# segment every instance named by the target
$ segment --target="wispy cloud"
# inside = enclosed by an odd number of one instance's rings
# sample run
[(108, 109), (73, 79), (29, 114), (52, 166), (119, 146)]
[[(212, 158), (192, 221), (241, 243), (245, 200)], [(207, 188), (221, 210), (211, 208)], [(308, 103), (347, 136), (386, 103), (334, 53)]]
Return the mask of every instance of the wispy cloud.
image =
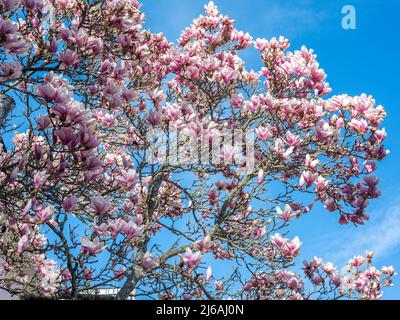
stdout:
[(357, 254), (363, 254), (366, 250), (370, 250), (374, 252), (376, 258), (380, 259), (392, 254), (396, 251), (400, 249), (400, 201), (370, 214), (375, 218), (366, 225), (351, 230), (347, 229), (338, 233), (330, 233), (315, 241), (315, 246), (324, 246), (324, 259), (335, 262), (339, 264)]

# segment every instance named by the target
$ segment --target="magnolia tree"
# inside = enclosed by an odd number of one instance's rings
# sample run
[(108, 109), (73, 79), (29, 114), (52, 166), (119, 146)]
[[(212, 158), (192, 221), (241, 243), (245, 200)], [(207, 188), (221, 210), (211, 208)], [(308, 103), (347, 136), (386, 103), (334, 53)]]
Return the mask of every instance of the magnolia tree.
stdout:
[[(370, 199), (379, 198), (378, 179), (373, 175), (377, 162), (387, 155), (383, 143), (387, 133), (380, 127), (386, 111), (369, 96), (327, 96), (331, 90), (312, 50), (303, 47), (297, 51), (289, 51), (289, 41), (283, 38), (257, 39), (235, 28), (233, 20), (221, 14), (212, 2), (205, 6), (205, 12), (183, 31), (176, 45), (144, 28), (144, 16), (136, 0), (0, 0), (0, 94), (16, 101), (16, 109), (1, 130), (14, 131), (12, 141), (0, 149), (0, 216), (2, 226), (0, 237), (0, 288), (18, 296), (34, 295), (72, 299), (93, 296), (100, 287), (115, 287), (115, 299), (140, 298), (176, 299), (376, 299), (382, 297), (382, 287), (391, 285), (394, 267), (374, 268), (372, 251), (352, 258), (342, 270), (316, 257), (295, 268), (302, 242), (287, 231), (292, 221), (309, 212), (314, 205), (337, 215), (340, 224), (362, 224), (369, 218), (365, 211)], [(239, 52), (250, 47), (258, 51), (263, 66), (259, 71), (247, 70)]]

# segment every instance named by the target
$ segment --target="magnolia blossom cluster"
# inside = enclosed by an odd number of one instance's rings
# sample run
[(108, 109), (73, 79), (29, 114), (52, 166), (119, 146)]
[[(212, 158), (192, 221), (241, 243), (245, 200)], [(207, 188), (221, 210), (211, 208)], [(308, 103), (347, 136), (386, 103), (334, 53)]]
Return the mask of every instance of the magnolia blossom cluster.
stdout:
[(352, 299), (358, 298), (372, 300), (380, 299), (383, 295), (382, 288), (386, 286), (392, 286), (392, 277), (396, 275), (394, 268), (391, 266), (384, 266), (379, 270), (372, 265), (373, 257), (373, 252), (368, 251), (362, 256), (356, 256), (348, 261), (343, 272), (339, 272), (330, 262), (324, 264), (323, 260), (315, 257), (310, 261), (304, 261), (304, 272), (306, 277), (310, 279), (312, 283), (318, 286), (329, 285), (333, 288), (338, 288), (337, 297), (346, 297)]
[[(52, 298), (78, 299), (103, 286), (118, 286), (117, 299), (127, 299), (134, 291), (138, 297), (169, 299), (295, 299), (328, 298), (380, 299), (384, 286), (390, 286), (395, 272), (393, 267), (374, 268), (371, 253), (350, 260), (344, 272), (317, 258), (304, 263), (304, 275), (293, 272), (302, 244), (300, 238), (289, 234), (291, 222), (307, 213), (319, 202), (327, 211), (338, 214), (339, 223), (363, 224), (368, 218), (367, 209), (370, 200), (379, 198), (378, 178), (374, 176), (378, 163), (390, 153), (384, 147), (386, 132), (382, 125), (386, 112), (370, 95), (327, 97), (331, 89), (313, 51), (303, 46), (300, 50), (290, 51), (290, 42), (286, 38), (256, 39), (235, 27), (234, 20), (220, 14), (213, 1), (206, 5), (204, 13), (182, 32), (177, 44), (169, 43), (163, 34), (155, 34), (145, 28), (145, 18), (136, 0), (81, 1), (73, 0), (0, 0), (0, 93), (13, 98), (20, 109), (0, 129), (14, 136), (6, 141), (7, 150), (0, 145), (0, 287), (15, 295), (45, 295)], [(153, 146), (158, 143), (148, 133), (155, 130), (169, 136), (182, 133), (183, 138), (177, 142), (177, 163), (149, 161), (173, 153), (169, 147), (162, 151)], [(259, 51), (263, 67), (258, 70), (248, 70), (240, 52), (251, 47)], [(250, 127), (255, 133), (254, 141), (231, 132), (246, 132)], [(224, 273), (212, 265), (217, 259), (222, 261)], [(242, 150), (245, 139), (250, 148)]]
[(304, 279), (300, 275), (287, 270), (279, 270), (272, 273), (260, 272), (255, 274), (243, 287), (243, 292), (245, 297), (251, 296), (255, 295), (256, 299), (276, 299), (299, 300), (316, 298), (317, 299), (325, 299), (330, 297), (336, 299), (345, 297), (351, 299), (358, 299), (375, 300), (381, 298), (382, 294), (382, 287), (387, 286), (391, 286), (392, 277), (396, 274), (392, 266), (387, 267), (385, 266), (379, 270), (372, 266), (373, 252), (366, 252), (364, 256), (357, 256), (349, 260), (343, 272), (339, 272), (335, 266), (329, 262), (325, 263), (322, 259), (315, 257), (312, 260), (303, 262), (304, 266), (303, 270), (305, 276), (314, 286), (313, 291), (309, 292), (305, 290), (305, 284)]

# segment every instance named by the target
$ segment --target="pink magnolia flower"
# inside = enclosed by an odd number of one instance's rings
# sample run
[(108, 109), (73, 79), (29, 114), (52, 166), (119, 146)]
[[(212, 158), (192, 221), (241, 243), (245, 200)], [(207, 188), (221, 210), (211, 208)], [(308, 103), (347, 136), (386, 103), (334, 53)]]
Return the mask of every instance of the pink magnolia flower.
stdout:
[(56, 38), (51, 39), (53, 40), (47, 42), (47, 46), (48, 50), (52, 53), (56, 53), (58, 49), (58, 43)]
[(237, 149), (230, 145), (224, 145), (221, 149), (221, 158), (223, 161), (224, 162), (229, 164), (230, 163), (234, 163), (237, 153)]
[(285, 243), (285, 239), (283, 238), (282, 237), (279, 233), (276, 234), (270, 237), (272, 243), (280, 249), (283, 248), (283, 247)]
[(130, 102), (137, 98), (138, 97), (138, 93), (132, 88), (131, 89), (126, 87), (125, 87), (122, 89), (121, 96), (126, 102)]
[(232, 105), (233, 106), (239, 108), (243, 105), (244, 101), (243, 95), (242, 94), (234, 93), (231, 97), (230, 102)]
[(257, 181), (259, 185), (260, 184), (263, 182), (264, 178), (264, 170), (262, 169), (260, 169), (258, 173), (258, 177)]
[(102, 62), (100, 66), (99, 71), (99, 72), (105, 75), (108, 75), (112, 73), (114, 69), (114, 65), (107, 59), (103, 61)]
[(150, 100), (152, 100), (155, 106), (158, 107), (166, 98), (163, 90), (159, 89), (155, 89), (150, 93), (148, 95)]
[(212, 247), (213, 243), (211, 239), (210, 235), (206, 235), (202, 240), (196, 243), (196, 248), (203, 253), (204, 253), (208, 252), (211, 247)]
[(108, 229), (108, 225), (104, 222), (99, 225), (98, 225), (94, 223), (93, 226), (94, 233), (98, 236), (103, 235), (101, 236), (109, 235)]
[(222, 281), (218, 280), (219, 281), (215, 281), (215, 289), (220, 292), (223, 291), (224, 287)]
[(40, 160), (42, 156), (42, 148), (39, 143), (34, 143), (33, 145), (33, 149), (35, 157), (36, 160)]
[(190, 79), (195, 79), (199, 77), (200, 73), (199, 69), (195, 66), (191, 65), (186, 68), (186, 70), (185, 75)]
[(108, 211), (110, 210), (111, 206), (111, 204), (110, 199), (102, 197), (103, 196), (95, 196), (91, 198), (91, 205), (92, 207), (95, 211), (97, 215), (103, 215)]
[(8, 81), (17, 79), (21, 74), (22, 73), (22, 69), (20, 63), (17, 61), (13, 61), (10, 63), (6, 62), (1, 65), (0, 68), (0, 80), (3, 81)]
[(93, 278), (93, 271), (89, 268), (85, 268), (83, 272), (83, 278), (87, 280), (89, 280)]
[(127, 237), (128, 240), (135, 239), (136, 239), (142, 236), (143, 235), (144, 225), (139, 225), (132, 220), (128, 222), (121, 226), (121, 231), (125, 233)]
[(358, 120), (360, 119), (352, 119), (349, 124), (349, 127), (353, 130), (360, 133), (361, 134), (365, 134), (368, 130), (368, 124), (364, 119)]
[(365, 261), (364, 257), (360, 256), (355, 256), (355, 258), (354, 256), (351, 260), (350, 259), (348, 264), (353, 267), (359, 267), (364, 264)]
[(329, 183), (324, 177), (320, 176), (319, 175), (316, 181), (315, 180), (316, 190), (317, 192), (321, 192), (325, 191), (328, 187)]
[(64, 52), (66, 53), (59, 53), (59, 57), (61, 62), (61, 66), (67, 67), (71, 66), (76, 69), (78, 68), (79, 64), (79, 60), (78, 55), (76, 52), (69, 49), (68, 49)]
[(63, 201), (63, 205), (62, 205), (65, 211), (70, 212), (76, 210), (77, 206), (77, 198), (74, 196), (72, 196), (67, 198)]
[(311, 169), (316, 169), (316, 168), (320, 162), (319, 160), (312, 160), (310, 155), (308, 153), (305, 158), (305, 166)]
[(271, 75), (271, 71), (267, 68), (266, 67), (262, 67), (260, 71), (260, 75), (265, 76), (263, 77), (267, 78)]
[(335, 287), (339, 287), (342, 283), (342, 279), (339, 274), (338, 274), (334, 272), (335, 273), (331, 273), (329, 276), (331, 282)]
[(289, 130), (286, 134), (286, 142), (290, 147), (297, 148), (299, 145), (301, 140), (300, 135), (294, 135)]
[(300, 178), (299, 185), (301, 188), (304, 184), (308, 187), (309, 187), (314, 183), (317, 178), (317, 174), (314, 174), (309, 171), (303, 171), (303, 172)]
[(216, 17), (219, 13), (218, 9), (214, 3), (215, 2), (211, 1), (206, 5), (205, 4), (204, 9), (208, 16)]
[(47, 84), (37, 86), (37, 92), (39, 96), (43, 97), (46, 101), (50, 102), (54, 101), (57, 94), (57, 90), (52, 84), (48, 83), (45, 83)]
[[(376, 176), (372, 175), (367, 175), (369, 176), (364, 176), (363, 179), (365, 184), (368, 188), (369, 192), (371, 192), (375, 197), (375, 193), (379, 192), (379, 190), (377, 190), (377, 185), (379, 184), (379, 180)], [(379, 195), (380, 194), (376, 195), (379, 196)]]
[(380, 130), (379, 129), (375, 131), (374, 136), (376, 139), (378, 143), (382, 143), (383, 141), (387, 136), (386, 130), (384, 128)]
[(40, 130), (43, 130), (49, 127), (51, 123), (49, 117), (47, 116), (39, 116), (37, 120), (38, 121), (38, 125)]
[(291, 277), (286, 283), (289, 288), (293, 290), (298, 288), (301, 287), (301, 283), (302, 284), (298, 278), (296, 277)]
[(386, 274), (390, 276), (394, 276), (398, 273), (395, 272), (395, 268), (392, 266), (383, 266), (381, 269), (382, 273)]
[(3, 5), (5, 10), (10, 10), (16, 7), (20, 2), (20, 0), (3, 0)]
[(202, 127), (200, 124), (196, 123), (190, 123), (186, 129), (185, 127), (185, 131), (191, 138), (196, 139), (200, 137), (202, 132)]
[(87, 48), (91, 50), (93, 55), (96, 55), (100, 53), (103, 47), (103, 43), (102, 43), (101, 39), (93, 37), (89, 37), (86, 43)]
[(214, 205), (218, 204), (219, 200), (219, 198), (217, 190), (210, 190), (208, 193), (208, 200), (210, 204), (210, 205)]
[(26, 217), (29, 213), (32, 207), (33, 201), (34, 200), (30, 199), (25, 206), (21, 214), (22, 217)]
[(311, 70), (311, 77), (314, 82), (319, 82), (325, 79), (326, 78), (326, 74), (323, 69), (316, 69), (316, 68)]
[(131, 169), (127, 170), (121, 170), (121, 177), (118, 178), (119, 182), (120, 182), (125, 186), (128, 188), (132, 187), (137, 180), (138, 180), (139, 176), (135, 170), (134, 169)]
[(254, 231), (254, 235), (256, 238), (260, 238), (264, 236), (266, 234), (267, 230), (265, 226), (264, 226), (260, 228), (256, 228)]
[(283, 255), (293, 257), (298, 255), (302, 244), (300, 241), (300, 240), (297, 236), (292, 240), (287, 240), (284, 247), (282, 251)]
[(47, 180), (49, 176), (45, 171), (40, 171), (42, 172), (36, 172), (34, 176), (34, 183), (35, 189), (40, 189), (46, 181)]
[(209, 266), (206, 271), (205, 277), (205, 281), (208, 282), (210, 281), (212, 274), (212, 270), (211, 266)]
[(300, 212), (298, 211), (294, 211), (289, 204), (285, 204), (285, 207), (283, 211), (282, 210), (279, 206), (276, 207), (276, 211), (279, 216), (279, 218), (283, 220), (284, 221), (290, 221), (294, 219), (297, 215)]
[(86, 237), (82, 237), (81, 240), (81, 253), (86, 254), (88, 254), (92, 256), (102, 252), (106, 247), (104, 243), (105, 242), (100, 242), (99, 238), (97, 237), (93, 239), (93, 241)]
[(44, 246), (46, 244), (47, 240), (47, 239), (44, 235), (38, 234), (39, 235), (35, 235), (32, 242), (35, 248), (39, 248)]
[(272, 151), (273, 151), (280, 157), (285, 160), (289, 160), (290, 159), (290, 155), (292, 154), (294, 149), (293, 147), (289, 147), (289, 148), (285, 150), (285, 145), (282, 139), (281, 138), (277, 138), (275, 141), (275, 145), (270, 147)]
[(335, 127), (336, 129), (343, 128), (345, 124), (344, 119), (341, 117), (337, 117), (335, 121), (334, 120)]
[(265, 51), (268, 47), (268, 41), (265, 39), (257, 38), (255, 42), (255, 44), (254, 46), (257, 50), (261, 51)]
[(117, 281), (122, 281), (125, 277), (126, 269), (122, 267), (121, 267), (116, 270), (114, 270), (112, 271), (114, 275), (114, 278), (115, 276)]
[(332, 129), (329, 125), (329, 123), (322, 120), (320, 121), (319, 121), (315, 129), (315, 131), (317, 139), (318, 139), (324, 142), (330, 138), (334, 133), (334, 129)]
[(269, 139), (272, 135), (270, 129), (266, 127), (261, 126), (257, 128), (256, 129), (256, 134), (259, 139), (263, 141), (265, 141)]
[(71, 272), (66, 268), (62, 270), (61, 274), (63, 278), (64, 281), (69, 281), (72, 277)]
[(180, 255), (182, 258), (184, 262), (188, 267), (190, 269), (195, 267), (199, 265), (202, 257), (200, 251), (193, 253), (191, 249), (188, 246), (186, 249), (185, 255)]
[(242, 31), (236, 31), (232, 34), (231, 39), (231, 40), (235, 41), (235, 39), (238, 43), (238, 48), (243, 49), (247, 48), (248, 47), (252, 44), (252, 40), (253, 40), (249, 33), (245, 33)]
[(274, 235), (270, 237), (272, 243), (279, 248), (282, 255), (290, 258), (294, 257), (298, 255), (302, 244), (297, 236), (292, 240), (284, 238), (279, 234)]
[(6, 49), (13, 54), (21, 54), (25, 52), (27, 48), (28, 44), (21, 36), (18, 32), (18, 25), (10, 20), (5, 20), (7, 19), (0, 18), (0, 45)]
[(147, 271), (151, 270), (157, 267), (159, 264), (158, 258), (153, 258), (150, 252), (146, 252), (144, 256), (142, 261), (141, 266)]
[(41, 284), (42, 290), (43, 288), (44, 293), (53, 294), (58, 289), (60, 280), (60, 274), (59, 270), (51, 270), (47, 271), (42, 279)]
[(76, 135), (73, 129), (71, 128), (64, 128), (66, 127), (62, 128), (57, 131), (57, 135), (63, 145), (67, 145), (72, 146), (72, 143), (77, 141), (76, 139)]
[(113, 94), (110, 99), (108, 105), (111, 110), (115, 110), (119, 109), (122, 105), (122, 98), (119, 92), (114, 94)]
[(316, 274), (310, 279), (313, 285), (318, 286), (323, 282), (323, 278), (319, 275)]
[(53, 216), (55, 209), (53, 206), (49, 205), (45, 206), (45, 207), (38, 210), (37, 215), (38, 218), (40, 223), (43, 224), (44, 224), (51, 220)]
[(19, 239), (17, 247), (17, 252), (21, 254), (28, 248), (30, 241), (29, 236), (26, 234)]
[(108, 230), (111, 234), (114, 237), (118, 236), (118, 234), (122, 231), (126, 224), (126, 223), (123, 219), (119, 218), (118, 219), (109, 221), (108, 224)]
[(243, 112), (247, 112), (253, 113), (257, 111), (260, 107), (260, 106), (259, 102), (255, 99), (251, 101), (245, 101), (243, 105)]
[(16, 181), (18, 177), (19, 173), (20, 172), (19, 167), (15, 167), (11, 173), (10, 177), (9, 178), (9, 182), (10, 184), (14, 184)]
[(161, 121), (161, 117), (158, 112), (157, 112), (150, 110), (147, 116), (147, 119), (149, 123), (153, 126), (157, 126)]
[(234, 75), (235, 73), (233, 69), (226, 67), (224, 67), (221, 71), (221, 76), (223, 81), (227, 86), (231, 83), (234, 78)]
[(331, 262), (327, 262), (329, 263), (325, 263), (323, 266), (323, 270), (327, 273), (330, 274), (335, 271), (336, 271), (335, 267), (334, 266)]
[(365, 161), (363, 165), (364, 165), (364, 167), (368, 173), (370, 173), (376, 170), (377, 168), (376, 162), (375, 161), (367, 160), (369, 161)]

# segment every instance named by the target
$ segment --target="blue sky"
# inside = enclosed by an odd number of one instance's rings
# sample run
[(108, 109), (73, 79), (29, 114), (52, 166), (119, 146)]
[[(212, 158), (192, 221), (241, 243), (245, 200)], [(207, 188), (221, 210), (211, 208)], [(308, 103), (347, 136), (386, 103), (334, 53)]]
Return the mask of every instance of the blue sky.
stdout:
[[(398, 31), (400, 30), (400, 20), (398, 16), (400, 1), (394, 0), (381, 1), (377, 0), (348, 1), (304, 0), (291, 1), (259, 0), (254, 1), (238, 0), (215, 0), (221, 12), (236, 20), (236, 28), (250, 33), (254, 38), (261, 37), (267, 38), (282, 35), (291, 40), (291, 50), (299, 49), (302, 44), (314, 49), (321, 65), (328, 75), (328, 81), (333, 89), (333, 94), (342, 94), (357, 95), (364, 93), (373, 95), (379, 104), (384, 105), (388, 115), (383, 125), (388, 133), (386, 148), (392, 152), (380, 165), (377, 174), (381, 181), (380, 187), (382, 191), (381, 199), (371, 202), (369, 209), (370, 219), (366, 225), (357, 228), (351, 225), (341, 226), (337, 223), (338, 216), (327, 213), (322, 207), (317, 207), (310, 213), (293, 224), (292, 235), (298, 234), (303, 242), (303, 250), (299, 262), (304, 258), (308, 259), (315, 255), (334, 262), (339, 266), (343, 266), (347, 259), (368, 249), (376, 251), (376, 265), (393, 265), (400, 270), (400, 184), (400, 129), (399, 125), (400, 109), (400, 102), (397, 76), (400, 72)], [(190, 24), (193, 19), (203, 12), (203, 6), (208, 1), (190, 0), (142, 0), (143, 5), (142, 9), (147, 16), (146, 27), (155, 32), (163, 32), (170, 41), (175, 41), (179, 36), (181, 30)], [(356, 30), (343, 30), (341, 24), (343, 6), (349, 4), (355, 6), (357, 23)], [(260, 67), (258, 57), (254, 51), (250, 50), (242, 55), (248, 67), (256, 70)], [(384, 299), (400, 299), (400, 280), (396, 279), (394, 288), (385, 289)]]

